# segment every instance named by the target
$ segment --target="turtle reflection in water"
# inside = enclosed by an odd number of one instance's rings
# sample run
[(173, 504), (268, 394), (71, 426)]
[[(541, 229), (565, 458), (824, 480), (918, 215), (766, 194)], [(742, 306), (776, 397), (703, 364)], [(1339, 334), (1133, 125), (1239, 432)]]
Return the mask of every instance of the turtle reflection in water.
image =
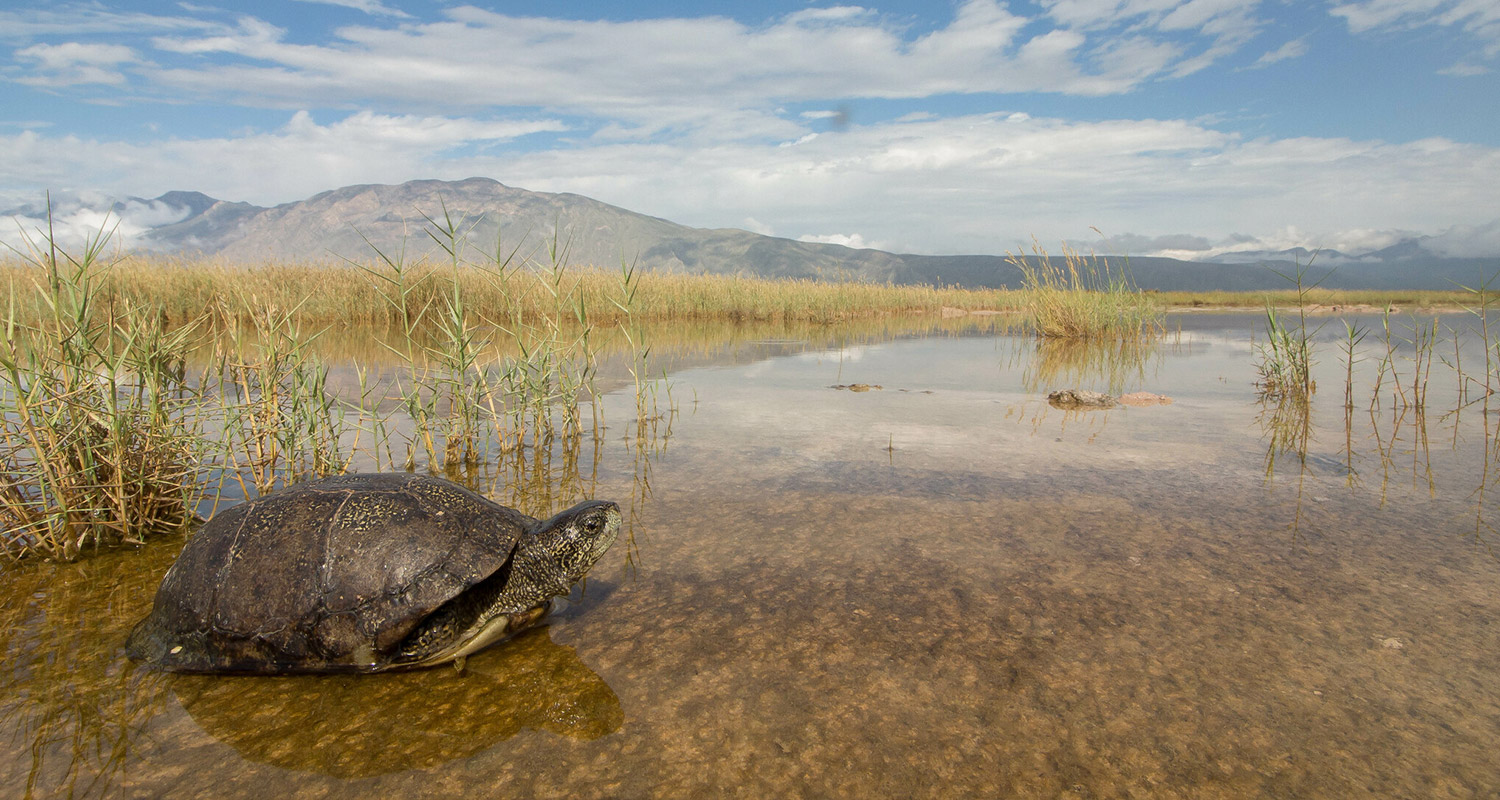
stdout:
[(244, 760), (348, 779), (432, 768), (481, 753), (529, 730), (586, 742), (614, 733), (625, 721), (618, 696), (570, 647), (552, 642), (545, 623), (498, 647), (470, 656), (463, 677), (446, 670), (421, 670), (365, 675), (267, 676), (250, 682), (198, 675), (172, 676), (171, 691), (205, 737), (188, 733), (183, 746), (202, 750), (205, 762), (223, 757), (211, 752), (223, 744), (232, 747)]
[(131, 632), (126, 648), (131, 656), (168, 670), (187, 672), (373, 672), (455, 662), (484, 647), (536, 624), (547, 614), (555, 597), (566, 595), (616, 539), (622, 518), (613, 502), (586, 501), (543, 522), (494, 503), (449, 481), (411, 474), (343, 475), (311, 482), (239, 505), (215, 516), (191, 539), (163, 580), (150, 614)]

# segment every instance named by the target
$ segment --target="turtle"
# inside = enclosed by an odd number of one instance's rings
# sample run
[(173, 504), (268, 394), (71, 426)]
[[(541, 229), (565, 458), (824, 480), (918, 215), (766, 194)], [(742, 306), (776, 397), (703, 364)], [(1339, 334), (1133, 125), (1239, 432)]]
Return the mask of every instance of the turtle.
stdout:
[(260, 673), (378, 672), (454, 662), (461, 670), (467, 655), (537, 624), (612, 545), (622, 522), (617, 503), (587, 500), (544, 521), (500, 505), (450, 481), (417, 473), (346, 474), (310, 481), (218, 512), (193, 535), (164, 577), (150, 613), (133, 628), (125, 645), (129, 657), (171, 672)]

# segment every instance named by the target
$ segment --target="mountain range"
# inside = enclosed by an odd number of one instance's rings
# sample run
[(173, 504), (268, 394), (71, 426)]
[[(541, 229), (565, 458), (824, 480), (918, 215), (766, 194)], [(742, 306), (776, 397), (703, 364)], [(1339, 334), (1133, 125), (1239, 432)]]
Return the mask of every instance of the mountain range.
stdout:
[[(197, 192), (173, 191), (153, 199), (131, 198), (114, 204), (116, 214), (146, 207), (166, 221), (145, 227), (130, 245), (147, 249), (201, 254), (235, 262), (372, 260), (378, 251), (392, 257), (444, 256), (427, 231), (451, 223), (480, 252), (547, 262), (554, 246), (568, 264), (615, 268), (623, 261), (651, 271), (994, 288), (1022, 285), (1021, 271), (1004, 256), (901, 254), (767, 236), (743, 230), (695, 228), (631, 211), (576, 194), (536, 192), (507, 186), (486, 177), (457, 181), (419, 180), (396, 185), (352, 185), (270, 208), (219, 200)], [(1128, 258), (1129, 273), (1140, 288), (1167, 291), (1251, 290), (1287, 288), (1285, 274), (1312, 260), (1309, 276), (1328, 288), (1451, 289), (1455, 283), (1471, 286), (1500, 269), (1500, 258), (1446, 258), (1423, 249), (1416, 238), (1365, 255), (1295, 250), (1226, 254), (1203, 262), (1140, 256)], [(35, 216), (35, 209), (15, 209), (6, 216)]]

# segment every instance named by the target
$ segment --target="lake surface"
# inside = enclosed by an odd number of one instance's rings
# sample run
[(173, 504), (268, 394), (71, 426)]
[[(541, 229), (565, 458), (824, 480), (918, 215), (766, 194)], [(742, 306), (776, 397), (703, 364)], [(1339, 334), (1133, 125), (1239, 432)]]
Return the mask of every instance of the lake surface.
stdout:
[[(0, 796), (449, 797), (473, 794), (526, 797), (1318, 797), (1476, 797), (1500, 792), (1500, 506), (1500, 394), (1487, 406), (1442, 360), (1431, 366), (1422, 410), (1382, 379), (1378, 408), (1370, 407), (1383, 346), (1378, 318), (1368, 318), (1346, 412), (1340, 323), (1320, 328), (1311, 409), (1262, 402), (1253, 386), (1257, 316), (1182, 315), (1161, 344), (1120, 353), (1045, 344), (982, 321), (767, 335), (660, 353), (672, 370), (655, 420), (637, 428), (633, 392), (605, 396), (602, 444), (479, 471), (471, 481), (500, 500), (560, 509), (585, 494), (620, 501), (630, 529), (551, 624), (469, 658), (466, 668), (359, 677), (240, 678), (160, 675), (125, 661), (122, 643), (182, 543), (169, 541), (65, 564), (6, 565), (0, 579), (4, 641), (0, 654)], [(1048, 390), (1074, 388), (1166, 394), (1171, 404), (1069, 412), (1047, 404)], [(1483, 347), (1475, 336), (1440, 341), (1435, 353), (1482, 375)], [(1418, 381), (1408, 346), (1393, 361), (1403, 381)]]

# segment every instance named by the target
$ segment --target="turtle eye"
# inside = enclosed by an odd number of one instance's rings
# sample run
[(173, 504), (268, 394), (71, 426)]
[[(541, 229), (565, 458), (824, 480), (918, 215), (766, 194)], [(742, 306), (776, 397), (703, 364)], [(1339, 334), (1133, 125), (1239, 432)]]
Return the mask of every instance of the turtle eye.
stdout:
[(597, 534), (601, 528), (601, 521), (596, 517), (590, 517), (584, 521), (583, 526), (584, 530), (590, 534)]

